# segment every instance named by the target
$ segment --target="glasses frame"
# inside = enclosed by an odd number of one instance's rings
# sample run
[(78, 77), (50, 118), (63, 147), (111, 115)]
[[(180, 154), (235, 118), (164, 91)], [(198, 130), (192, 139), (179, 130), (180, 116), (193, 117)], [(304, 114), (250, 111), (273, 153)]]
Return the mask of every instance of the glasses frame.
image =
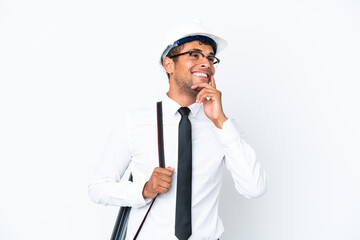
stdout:
[[(174, 56), (167, 56), (171, 59), (182, 55), (189, 54), (190, 57), (192, 53), (197, 53), (201, 54), (203, 58), (206, 57), (210, 63), (214, 66), (218, 65), (220, 63), (220, 59), (212, 55), (211, 56), (207, 55), (206, 56), (203, 52), (195, 50), (192, 50), (185, 52), (173, 55)], [(215, 63), (211, 62), (211, 59), (210, 61), (209, 57), (213, 58), (217, 61)]]

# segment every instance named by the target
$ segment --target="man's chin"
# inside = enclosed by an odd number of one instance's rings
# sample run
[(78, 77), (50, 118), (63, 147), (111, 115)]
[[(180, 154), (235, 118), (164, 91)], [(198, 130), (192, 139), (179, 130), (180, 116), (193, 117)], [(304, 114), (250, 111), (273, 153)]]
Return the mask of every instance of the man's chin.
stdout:
[(196, 98), (198, 94), (203, 88), (197, 87), (199, 88), (193, 89), (189, 89), (192, 91), (188, 92), (195, 98)]

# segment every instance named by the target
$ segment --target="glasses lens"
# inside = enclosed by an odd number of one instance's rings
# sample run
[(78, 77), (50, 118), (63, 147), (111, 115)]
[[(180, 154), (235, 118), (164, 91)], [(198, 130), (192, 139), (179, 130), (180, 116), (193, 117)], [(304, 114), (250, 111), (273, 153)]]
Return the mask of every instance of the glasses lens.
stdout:
[(217, 66), (220, 61), (219, 59), (214, 56), (205, 56), (202, 52), (194, 51), (190, 51), (185, 53), (189, 53), (190, 59), (194, 61), (202, 61), (204, 57), (206, 57), (210, 63), (214, 66)]
[(217, 61), (215, 57), (210, 56), (208, 57), (207, 57), (210, 62), (214, 65), (218, 62)]
[(202, 55), (200, 52), (196, 52), (190, 51), (189, 54), (191, 59), (194, 60), (201, 60), (203, 56)]

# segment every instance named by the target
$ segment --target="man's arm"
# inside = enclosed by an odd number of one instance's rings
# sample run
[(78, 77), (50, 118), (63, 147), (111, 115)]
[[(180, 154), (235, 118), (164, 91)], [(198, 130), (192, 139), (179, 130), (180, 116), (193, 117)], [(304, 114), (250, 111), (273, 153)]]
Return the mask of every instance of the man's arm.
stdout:
[(123, 121), (125, 122), (118, 123), (112, 130), (106, 145), (101, 156), (99, 163), (94, 173), (88, 188), (90, 198), (96, 203), (107, 205), (128, 206), (139, 207), (143, 206), (158, 194), (167, 192), (171, 186), (172, 176), (174, 169), (170, 167), (166, 168), (156, 167), (148, 181), (138, 181), (134, 182), (126, 181), (120, 181), (131, 161), (131, 153), (129, 145), (129, 121)]
[(234, 123), (226, 117), (222, 107), (221, 96), (221, 92), (216, 87), (215, 81), (213, 76), (211, 76), (211, 85), (207, 83), (199, 83), (192, 86), (193, 89), (202, 88), (202, 90), (197, 94), (196, 102), (203, 103), (205, 114), (214, 124), (214, 132), (223, 147), (225, 158), (225, 164), (231, 173), (235, 182), (235, 186), (238, 192), (249, 198), (254, 197), (258, 197), (264, 194), (266, 190), (266, 176), (264, 171), (259, 162), (256, 161), (256, 156), (254, 150), (244, 141), (240, 138), (240, 130), (235, 128)]
[(237, 191), (241, 194), (248, 198), (253, 198), (262, 196), (266, 192), (267, 184), (266, 174), (260, 163), (256, 159), (255, 151), (240, 137), (241, 133), (234, 120), (228, 119), (223, 125), (223, 129), (213, 128), (214, 132), (221, 144), (222, 144), (225, 157), (224, 159), (226, 167), (230, 172), (234, 180)]
[(104, 149), (97, 167), (93, 175), (90, 183), (88, 187), (88, 192), (91, 199), (96, 203), (107, 205), (127, 206), (140, 207), (146, 205), (147, 201), (143, 198), (142, 193), (145, 182), (140, 182), (120, 181), (122, 177), (129, 165), (131, 160), (131, 154), (129, 144), (128, 125), (126, 120), (116, 125), (111, 132), (106, 145)]

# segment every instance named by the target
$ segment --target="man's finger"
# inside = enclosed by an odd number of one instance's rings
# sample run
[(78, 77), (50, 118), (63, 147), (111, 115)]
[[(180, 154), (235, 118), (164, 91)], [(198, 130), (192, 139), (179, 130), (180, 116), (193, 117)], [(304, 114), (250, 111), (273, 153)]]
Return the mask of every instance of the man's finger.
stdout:
[(170, 167), (166, 168), (156, 167), (154, 170), (154, 172), (161, 174), (163, 174), (168, 176), (172, 176), (173, 173), (175, 169)]
[(171, 184), (166, 182), (161, 182), (159, 185), (160, 189), (161, 188), (169, 189), (171, 186)]
[(211, 86), (213, 86), (216, 90), (216, 83), (215, 85), (214, 75), (212, 75), (211, 78)]
[(160, 180), (164, 182), (171, 183), (172, 182), (172, 178), (170, 176), (164, 175), (160, 175)]
[(205, 99), (209, 97), (210, 98), (214, 97), (216, 94), (214, 92), (206, 91), (205, 92), (201, 92), (203, 93), (197, 95), (197, 102), (200, 102)]
[(205, 88), (216, 89), (214, 87), (207, 83), (197, 83), (195, 84), (190, 88), (195, 89), (199, 87), (201, 88)]
[(164, 188), (166, 187), (159, 186), (158, 193), (163, 193), (163, 194), (168, 192), (169, 188)]
[(217, 90), (212, 88), (203, 88), (197, 95), (197, 97), (199, 97), (205, 94), (213, 93), (216, 94)]
[[(216, 99), (217, 94), (218, 94), (216, 90), (214, 89), (202, 89), (197, 95), (196, 100), (197, 98), (196, 102), (202, 102), (205, 98), (210, 97), (208, 98), (213, 98), (215, 97)], [(214, 98), (213, 100), (215, 100)]]
[(200, 97), (199, 98), (197, 102), (199, 103), (204, 102), (208, 100), (217, 101), (216, 97), (218, 97), (214, 94), (208, 94), (204, 95)]

